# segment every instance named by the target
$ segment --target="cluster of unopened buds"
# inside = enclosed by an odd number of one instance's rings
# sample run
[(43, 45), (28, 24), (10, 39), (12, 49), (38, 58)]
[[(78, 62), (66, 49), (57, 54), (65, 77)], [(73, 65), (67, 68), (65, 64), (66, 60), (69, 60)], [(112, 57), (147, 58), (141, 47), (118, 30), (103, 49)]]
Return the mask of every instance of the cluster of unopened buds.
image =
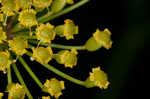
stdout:
[[(63, 78), (80, 85), (87, 87), (87, 88), (98, 87), (102, 89), (106, 89), (108, 87), (109, 83), (107, 76), (105, 72), (101, 70), (100, 66), (93, 68), (86, 80), (82, 81), (72, 77), (62, 72), (54, 67), (50, 65), (51, 60), (54, 59), (56, 60), (58, 64), (63, 65), (67, 68), (72, 68), (76, 66), (78, 58), (79, 50), (95, 51), (103, 47), (107, 49), (111, 48), (112, 43), (111, 38), (111, 32), (107, 28), (103, 31), (97, 29), (95, 33), (86, 41), (84, 45), (80, 46), (72, 46), (56, 44), (52, 43), (56, 36), (61, 37), (67, 40), (74, 39), (74, 35), (78, 34), (78, 27), (73, 20), (69, 19), (64, 20), (64, 24), (56, 26), (52, 25), (49, 21), (66, 13), (88, 2), (90, 0), (79, 0), (77, 3), (73, 0), (0, 0), (0, 71), (7, 75), (8, 80), (8, 84), (5, 92), (0, 92), (0, 99), (3, 99), (4, 93), (8, 93), (8, 99), (23, 99), (26, 97), (33, 99), (33, 97), (27, 87), (16, 65), (16, 62), (20, 62), (25, 69), (41, 89), (44, 92), (49, 93), (49, 96), (41, 96), (41, 99), (49, 99), (52, 97), (58, 98), (63, 94), (62, 90), (66, 89), (64, 81), (61, 81), (55, 78), (48, 78), (45, 83), (41, 83), (37, 76), (32, 71), (26, 62), (23, 58), (25, 54), (30, 57), (31, 61), (35, 61), (39, 63), (47, 69), (52, 71)], [(11, 69), (15, 72), (19, 82), (12, 82)], [(57, 52), (53, 52), (52, 48), (64, 49)], [(1, 77), (0, 80), (1, 82)]]

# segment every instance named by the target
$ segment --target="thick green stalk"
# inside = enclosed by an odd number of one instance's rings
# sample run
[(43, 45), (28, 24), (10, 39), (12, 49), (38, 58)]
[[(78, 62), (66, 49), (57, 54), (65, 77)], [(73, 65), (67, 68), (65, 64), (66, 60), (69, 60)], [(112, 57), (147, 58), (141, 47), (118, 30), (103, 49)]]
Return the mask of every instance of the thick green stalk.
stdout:
[[(86, 50), (85, 46), (84, 45), (78, 46), (71, 46), (58, 44), (50, 44), (40, 43), (40, 45), (45, 46), (51, 46), (53, 48), (66, 49), (70, 49), (74, 48), (78, 50)], [(29, 43), (36, 44), (36, 46), (39, 42), (34, 40), (28, 42), (31, 42)]]
[[(50, 70), (60, 76), (70, 81), (79, 85), (86, 86), (84, 81), (79, 80), (68, 75), (64, 73), (59, 70), (48, 64), (40, 64), (42, 65), (46, 68)], [(31, 57), (32, 57), (32, 53), (28, 52), (26, 54)]]
[[(55, 14), (48, 13), (45, 15), (41, 17), (37, 18), (39, 24), (40, 23), (41, 23), (49, 21), (54, 19), (67, 13), (83, 5), (89, 1), (91, 0), (82, 0), (73, 5), (69, 7), (68, 7), (61, 11)], [(12, 32), (17, 32), (25, 28), (21, 25), (19, 24), (17, 24), (12, 28), (13, 29), (9, 31)]]
[(33, 99), (33, 98), (25, 83), (17, 67), (15, 63), (14, 64), (13, 62), (12, 67), (19, 81), (24, 87), (24, 89), (29, 99)]
[(20, 58), (19, 56), (19, 60), (20, 62), (24, 67), (29, 74), (37, 84), (42, 90), (43, 86), (41, 82), (40, 81), (32, 71), (28, 65), (21, 56)]

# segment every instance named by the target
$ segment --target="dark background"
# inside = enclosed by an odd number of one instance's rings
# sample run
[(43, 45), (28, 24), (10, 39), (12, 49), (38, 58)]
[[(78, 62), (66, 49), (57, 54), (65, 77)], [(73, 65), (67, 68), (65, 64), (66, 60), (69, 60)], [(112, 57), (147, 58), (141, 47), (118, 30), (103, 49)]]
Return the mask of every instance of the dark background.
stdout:
[[(54, 65), (57, 68), (74, 77), (79, 79), (84, 80), (89, 76), (89, 72), (91, 72), (91, 68), (99, 66), (107, 73), (109, 78), (110, 84), (109, 88), (105, 90), (101, 90), (98, 88), (94, 88), (88, 89), (70, 82), (56, 75), (35, 62), (30, 62), (26, 55), (25, 57), (32, 69), (42, 82), (43, 84), (47, 78), (48, 79), (53, 77), (57, 77), (57, 79), (65, 81), (66, 88), (63, 92), (64, 94), (59, 99), (85, 99), (83, 98), (90, 99), (131, 99), (140, 98), (145, 99), (148, 95), (147, 90), (149, 85), (148, 80), (149, 80), (148, 73), (150, 50), (149, 44), (150, 42), (150, 29), (149, 31), (150, 24), (149, 11), (148, 7), (149, 5), (148, 0), (91, 0), (90, 2), (79, 8), (65, 15), (50, 22), (54, 25), (63, 24), (63, 20), (68, 19), (72, 19), (79, 27), (79, 35), (75, 36), (75, 40), (66, 41), (62, 38), (57, 37), (54, 42), (57, 43), (75, 45), (80, 45), (84, 44), (89, 37), (91, 37), (93, 32), (98, 28), (101, 30), (108, 28), (112, 33), (113, 47), (109, 50), (102, 48), (96, 52), (80, 51), (78, 57), (80, 58), (76, 67), (72, 69), (64, 68), (63, 65), (59, 65), (53, 60), (50, 64)], [(41, 93), (40, 88), (38, 88), (36, 84), (21, 66), (18, 62), (19, 69), (23, 75), (28, 86), (32, 93), (36, 98), (42, 95), (47, 95), (49, 94)], [(6, 80), (6, 76), (3, 75), (1, 78)], [(13, 81), (17, 82), (15, 75)], [(54, 51), (58, 51), (55, 48)], [(5, 83), (2, 80), (1, 83)], [(2, 84), (0, 87), (3, 87)]]

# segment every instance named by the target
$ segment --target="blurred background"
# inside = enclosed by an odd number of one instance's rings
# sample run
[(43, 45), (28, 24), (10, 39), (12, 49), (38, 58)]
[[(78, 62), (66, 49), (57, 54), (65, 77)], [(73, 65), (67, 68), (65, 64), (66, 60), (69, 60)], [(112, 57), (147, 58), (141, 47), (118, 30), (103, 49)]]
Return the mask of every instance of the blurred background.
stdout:
[[(149, 85), (148, 80), (148, 72), (150, 52), (150, 26), (149, 5), (148, 0), (91, 0), (90, 2), (79, 8), (50, 22), (55, 25), (62, 24), (65, 19), (72, 19), (79, 27), (79, 35), (75, 36), (75, 40), (66, 41), (62, 38), (57, 37), (54, 42), (56, 43), (70, 45), (82, 45), (89, 39), (98, 27), (101, 31), (107, 28), (112, 32), (113, 45), (111, 49), (107, 50), (103, 48), (95, 52), (79, 51), (79, 56), (78, 54), (79, 59), (78, 63), (76, 67), (72, 69), (64, 68), (63, 65), (59, 65), (53, 60), (50, 64), (54, 66), (64, 72), (74, 77), (79, 79), (84, 80), (89, 76), (89, 72), (91, 72), (91, 68), (99, 66), (107, 73), (109, 78), (110, 84), (109, 88), (105, 90), (101, 90), (98, 88), (92, 88), (88, 89), (70, 82), (56, 75), (35, 62), (31, 62), (27, 56), (25, 58), (28, 63), (31, 67), (33, 71), (38, 76), (42, 83), (44, 83), (46, 79), (49, 79), (53, 77), (57, 77), (57, 79), (65, 81), (66, 90), (63, 91), (64, 94), (59, 99), (135, 99), (139, 98), (143, 99), (148, 96), (148, 92), (146, 90)], [(32, 94), (35, 96), (35, 99), (42, 95), (47, 95), (49, 94), (41, 93), (40, 89), (24, 69), (18, 62), (17, 64), (19, 69)], [(0, 75), (1, 77), (0, 91), (4, 91), (5, 87), (7, 84), (5, 81), (7, 80), (6, 75)], [(13, 81), (17, 83), (17, 78), (13, 72)], [(54, 51), (58, 51), (57, 49), (53, 49)]]

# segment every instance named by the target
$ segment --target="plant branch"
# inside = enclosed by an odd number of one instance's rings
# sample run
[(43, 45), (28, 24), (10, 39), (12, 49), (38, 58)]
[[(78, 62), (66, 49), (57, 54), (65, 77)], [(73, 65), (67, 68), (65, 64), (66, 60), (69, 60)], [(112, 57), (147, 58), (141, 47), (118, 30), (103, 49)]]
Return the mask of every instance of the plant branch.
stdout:
[[(68, 75), (64, 73), (59, 70), (48, 64), (40, 64), (42, 65), (46, 68), (60, 76), (70, 81), (79, 85), (86, 86), (84, 81), (79, 80)], [(26, 54), (31, 57), (32, 57), (32, 53), (28, 52)]]
[(42, 90), (43, 86), (41, 82), (40, 81), (32, 71), (28, 65), (20, 55), (19, 60), (20, 62), (24, 67), (29, 74), (37, 84)]
[(14, 64), (13, 62), (12, 67), (19, 81), (24, 87), (24, 89), (29, 99), (33, 99), (33, 98), (25, 83), (17, 67), (15, 63)]
[[(72, 46), (66, 45), (56, 44), (52, 44), (40, 43), (40, 45), (45, 46), (49, 46), (54, 48), (65, 49), (70, 49), (74, 48), (78, 50), (86, 50), (85, 46), (84, 45), (78, 46)], [(38, 44), (40, 42), (33, 40), (32, 41), (28, 41), (33, 44)]]

